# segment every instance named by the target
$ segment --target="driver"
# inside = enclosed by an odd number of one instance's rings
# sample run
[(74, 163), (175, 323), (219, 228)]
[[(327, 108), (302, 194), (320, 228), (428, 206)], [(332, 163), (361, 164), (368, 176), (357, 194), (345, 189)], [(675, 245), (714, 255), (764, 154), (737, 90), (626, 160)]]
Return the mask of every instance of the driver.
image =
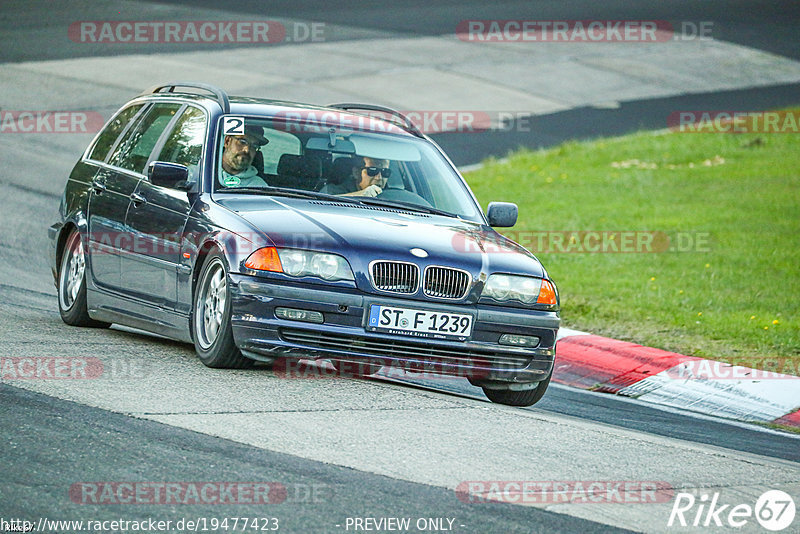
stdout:
[(389, 167), (389, 160), (362, 157), (356, 160), (357, 164), (353, 166), (352, 173), (352, 180), (347, 180), (341, 184), (329, 184), (325, 186), (321, 192), (343, 196), (361, 196), (374, 197), (381, 194), (391, 174), (391, 170)]
[(268, 187), (267, 183), (258, 175), (258, 171), (252, 164), (258, 150), (270, 141), (264, 137), (262, 128), (254, 125), (246, 125), (244, 135), (227, 135), (224, 140), (223, 151), (219, 176), (220, 183), (227, 187)]

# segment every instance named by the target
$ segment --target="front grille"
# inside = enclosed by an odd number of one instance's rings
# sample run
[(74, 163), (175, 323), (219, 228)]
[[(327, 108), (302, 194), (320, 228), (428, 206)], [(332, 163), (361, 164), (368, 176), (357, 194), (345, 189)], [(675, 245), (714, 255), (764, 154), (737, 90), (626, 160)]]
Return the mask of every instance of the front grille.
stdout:
[[(372, 284), (378, 290), (400, 294), (413, 294), (418, 290), (420, 278), (419, 268), (416, 264), (396, 261), (381, 260), (371, 263), (370, 270)], [(468, 272), (448, 267), (436, 266), (430, 266), (425, 269), (423, 287), (423, 293), (429, 297), (449, 299), (461, 299), (467, 294), (471, 281), (471, 276)]]
[(467, 272), (447, 267), (429, 266), (425, 271), (423, 291), (426, 296), (439, 298), (456, 299), (462, 298), (468, 292), (471, 276)]
[(356, 337), (333, 333), (281, 328), (280, 337), (285, 341), (310, 348), (365, 354), (386, 360), (405, 361), (436, 362), (443, 365), (465, 366), (489, 369), (524, 369), (533, 358), (532, 356), (503, 353), (496, 350), (448, 346), (429, 343), (424, 344), (386, 338)]
[(371, 264), (370, 272), (371, 272), (373, 286), (378, 290), (402, 294), (411, 294), (417, 291), (419, 284), (419, 267), (414, 264), (405, 262), (383, 261), (376, 261)]

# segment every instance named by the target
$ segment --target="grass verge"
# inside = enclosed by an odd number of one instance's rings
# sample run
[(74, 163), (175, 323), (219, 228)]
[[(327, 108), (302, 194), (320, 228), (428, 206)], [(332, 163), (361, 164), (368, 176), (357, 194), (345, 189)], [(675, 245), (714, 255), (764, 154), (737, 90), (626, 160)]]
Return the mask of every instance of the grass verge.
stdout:
[(558, 284), (562, 301), (562, 317), (566, 326), (684, 354), (720, 360), (746, 366), (800, 375), (800, 133), (746, 134), (647, 132), (587, 142), (570, 142), (551, 149), (516, 151), (506, 161), (488, 160), (482, 168), (464, 175), (484, 207), (491, 200), (515, 201), (519, 206), (520, 217), (516, 227), (500, 231), (535, 253)]

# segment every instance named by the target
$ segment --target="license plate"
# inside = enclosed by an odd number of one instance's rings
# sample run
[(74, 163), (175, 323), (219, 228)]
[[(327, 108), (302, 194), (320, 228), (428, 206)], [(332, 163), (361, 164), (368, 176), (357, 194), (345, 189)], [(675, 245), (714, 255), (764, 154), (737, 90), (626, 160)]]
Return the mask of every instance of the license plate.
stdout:
[(378, 305), (371, 305), (366, 329), (370, 331), (379, 331), (396, 334), (410, 335), (419, 337), (463, 340), (468, 338), (471, 334), (473, 319), (472, 315), (449, 313), (438, 311), (409, 309)]

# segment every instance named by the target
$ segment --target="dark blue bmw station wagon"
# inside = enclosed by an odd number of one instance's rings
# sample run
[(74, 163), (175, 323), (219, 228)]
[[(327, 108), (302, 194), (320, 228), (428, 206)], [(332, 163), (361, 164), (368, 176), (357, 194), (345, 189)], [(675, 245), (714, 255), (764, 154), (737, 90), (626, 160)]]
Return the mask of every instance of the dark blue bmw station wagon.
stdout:
[(70, 174), (60, 206), (60, 220), (50, 227), (51, 261), (62, 319), (70, 325), (104, 327), (116, 322), (194, 344), (198, 357), (208, 367), (243, 368), (257, 361), (328, 360), (336, 368), (357, 364), (361, 375), (370, 375), (387, 365), (467, 378), (494, 402), (518, 406), (532, 405), (542, 397), (551, 379), (560, 317), (557, 287), (534, 255), (492, 229), (516, 224), (517, 206), (507, 202), (491, 202), (485, 215), (462, 177), (438, 146), (403, 115), (388, 108), (359, 104), (316, 106), (227, 95), (215, 86), (186, 82), (155, 87), (122, 106), (90, 144)]

